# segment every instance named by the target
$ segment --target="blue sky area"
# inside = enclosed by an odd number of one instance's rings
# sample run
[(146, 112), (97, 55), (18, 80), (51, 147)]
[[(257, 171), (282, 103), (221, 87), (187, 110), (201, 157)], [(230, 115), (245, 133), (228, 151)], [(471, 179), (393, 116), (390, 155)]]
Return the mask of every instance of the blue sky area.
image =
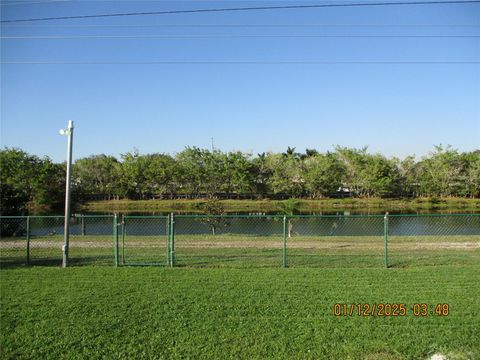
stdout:
[[(480, 148), (480, 38), (410, 37), (406, 38), (384, 37), (277, 37), (281, 35), (364, 35), (383, 36), (396, 35), (425, 36), (480, 35), (480, 8), (478, 4), (422, 5), (308, 9), (85, 19), (10, 24), (2, 23), (1, 60), (1, 146), (21, 148), (31, 153), (61, 161), (65, 158), (66, 141), (57, 132), (70, 119), (75, 120), (74, 158), (103, 153), (117, 156), (136, 148), (142, 153), (162, 152), (175, 153), (187, 146), (210, 147), (213, 136), (215, 148), (256, 153), (268, 151), (281, 152), (291, 145), (301, 151), (312, 147), (324, 152), (338, 145), (353, 147), (368, 146), (371, 152), (380, 152), (388, 156), (425, 155), (437, 144), (449, 144), (463, 152)], [(71, 1), (23, 0), (2, 2), (2, 20), (38, 17), (224, 7), (333, 3), (341, 1)], [(190, 64), (5, 64), (12, 61), (83, 62), (211, 61), (308, 62), (410, 62), (401, 64)], [(133, 38), (19, 39), (6, 38), (17, 36), (88, 36), (137, 36)], [(181, 35), (185, 38), (139, 38), (146, 35)], [(467, 64), (415, 64), (411, 62), (478, 62)], [(264, 37), (238, 38), (230, 35), (260, 35)], [(198, 38), (199, 34), (221, 36), (214, 38)]]

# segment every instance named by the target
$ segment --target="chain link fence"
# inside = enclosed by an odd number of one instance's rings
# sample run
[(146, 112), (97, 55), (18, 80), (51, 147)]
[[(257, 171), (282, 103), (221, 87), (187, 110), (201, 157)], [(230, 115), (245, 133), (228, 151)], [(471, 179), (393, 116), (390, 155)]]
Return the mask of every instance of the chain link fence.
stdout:
[(282, 265), (282, 217), (274, 216), (217, 216), (197, 215), (191, 216), (179, 215), (174, 217), (174, 239), (173, 243), (174, 257), (174, 266), (217, 267), (278, 267)]
[[(43, 216), (1, 217), (0, 219), (0, 266), (4, 267), (26, 265), (61, 266), (62, 262), (64, 239), (64, 216)], [(70, 218), (69, 255), (69, 265), (115, 265), (115, 259), (114, 216), (79, 216)]]
[(286, 219), (286, 230), (287, 266), (293, 267), (377, 267), (382, 265), (384, 257), (384, 220), (382, 216), (300, 216)]
[(0, 217), (0, 266), (3, 267), (15, 266), (29, 263), (29, 249), (27, 235), (29, 231), (29, 223), (27, 217), (3, 216), (5, 217)]
[[(318, 215), (285, 216), (279, 215), (228, 215), (220, 216), (198, 215), (142, 216), (86, 216), (71, 217), (70, 224), (69, 265), (112, 265), (121, 266), (150, 265), (188, 267), (367, 267), (406, 267), (444, 265), (448, 264), (469, 265), (478, 263), (480, 259), (480, 214), (444, 215), (387, 215), (376, 215), (322, 216)], [(62, 248), (64, 240), (64, 216), (36, 216), (24, 217), (2, 216), (0, 220), (0, 266), (47, 265), (61, 266), (62, 260)]]
[(387, 258), (388, 266), (395, 267), (409, 267), (413, 266), (478, 264), (480, 259), (479, 255), (480, 249), (480, 214), (468, 215), (393, 215), (388, 217), (388, 245)]
[[(29, 233), (27, 237), (29, 251), (29, 258), (26, 260), (29, 265), (62, 265), (62, 248), (64, 236), (64, 217), (60, 216), (49, 216), (41, 217), (33, 216), (26, 219), (29, 224)], [(71, 230), (73, 232), (73, 226)]]
[[(70, 224), (69, 257), (69, 264), (74, 265), (109, 265), (111, 266), (116, 264), (117, 251), (118, 226), (116, 216), (80, 216), (72, 219)], [(62, 216), (62, 227), (64, 218)], [(63, 235), (61, 241), (63, 244)]]
[(165, 266), (169, 265), (169, 236), (168, 232), (169, 226), (169, 216), (123, 216), (121, 224), (121, 234), (122, 238), (120, 248), (121, 250), (119, 254), (121, 265), (156, 265)]

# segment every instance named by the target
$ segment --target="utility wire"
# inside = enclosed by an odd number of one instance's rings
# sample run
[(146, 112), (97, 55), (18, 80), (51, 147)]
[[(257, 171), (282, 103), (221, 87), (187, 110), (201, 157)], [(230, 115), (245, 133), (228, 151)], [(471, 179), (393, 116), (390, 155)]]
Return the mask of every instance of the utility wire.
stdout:
[(6, 6), (25, 5), (31, 5), (36, 4), (34, 5), (41, 4), (48, 4), (62, 2), (67, 2), (72, 0), (47, 0), (45, 1), (25, 1), (15, 2), (1, 3), (0, 6)]
[(1, 61), (0, 64), (21, 65), (451, 65), (480, 64), (480, 61)]
[(424, 27), (459, 27), (463, 28), (480, 27), (480, 24), (400, 24), (396, 25), (388, 24), (189, 24), (153, 24), (149, 25), (121, 24), (113, 24), (109, 25), (103, 24), (82, 24), (78, 25), (54, 24), (27, 24), (7, 23), (2, 26), (8, 26), (8, 28), (33, 27), (40, 28), (169, 28), (167, 27), (176, 28), (261, 28), (306, 28), (313, 27), (326, 28), (330, 27), (334, 28), (339, 27), (343, 28), (348, 27), (360, 28), (361, 27), (383, 28)]
[(222, 38), (480, 38), (480, 35), (76, 35), (70, 36), (54, 35), (50, 36), (0, 36), (0, 39), (13, 40), (52, 40), (75, 39), (199, 39)]
[(69, 20), (74, 19), (100, 18), (113, 17), (135, 16), (176, 14), (199, 13), (229, 12), (248, 11), (273, 10), (302, 9), (326, 8), (345, 7), (385, 6), (416, 5), (460, 4), (480, 3), (480, 0), (459, 0), (455, 1), (451, 0), (444, 0), (438, 1), (389, 2), (367, 3), (351, 3), (329, 4), (299, 5), (288, 5), (266, 6), (246, 7), (224, 8), (199, 9), (183, 10), (151, 11), (153, 12), (137, 12), (87, 15), (67, 16), (36, 18), (2, 20), (1, 23), (12, 23), (34, 21)]

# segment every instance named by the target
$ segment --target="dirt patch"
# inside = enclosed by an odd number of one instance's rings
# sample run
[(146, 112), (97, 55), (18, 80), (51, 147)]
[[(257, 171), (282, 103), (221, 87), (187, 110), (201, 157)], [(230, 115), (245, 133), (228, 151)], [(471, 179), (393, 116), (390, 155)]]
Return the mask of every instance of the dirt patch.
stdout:
[[(74, 241), (76, 242), (70, 242), (69, 247), (72, 248), (113, 248), (113, 242), (96, 242), (84, 241), (80, 242)], [(30, 243), (30, 249), (41, 248), (57, 248), (61, 249), (63, 245), (63, 242), (41, 241), (35, 241)], [(11, 249), (25, 249), (26, 245), (26, 241), (7, 241), (3, 242), (0, 242), (0, 249), (6, 250)]]
[[(231, 241), (205, 241), (207, 240), (193, 241), (188, 241), (176, 242), (176, 248), (247, 248), (270, 249), (282, 249), (282, 241), (266, 241), (262, 240), (244, 241), (233, 240)], [(310, 249), (347, 250), (382, 250), (384, 247), (383, 240), (375, 243), (369, 242), (337, 242), (313, 241), (291, 241), (287, 243), (287, 249)], [(480, 242), (410, 242), (406, 243), (396, 243), (387, 245), (390, 250), (467, 250), (476, 250), (480, 249)], [(69, 248), (113, 248), (113, 242), (83, 241), (72, 241)], [(125, 242), (125, 248), (166, 248), (166, 242), (154, 241)], [(41, 241), (35, 241), (30, 244), (31, 249), (40, 248), (62, 248), (63, 242)], [(24, 249), (26, 245), (25, 241), (2, 241), (0, 244), (0, 249), (5, 250), (12, 249)]]
[[(298, 241), (287, 243), (287, 249), (336, 249), (340, 250), (357, 249), (376, 249), (380, 250), (384, 248), (383, 242), (376, 243), (366, 242), (341, 242)], [(175, 244), (177, 247), (194, 248), (241, 248), (282, 249), (282, 242), (265, 242), (257, 241), (247, 242), (229, 241), (225, 242), (219, 241), (212, 242), (202, 241), (198, 242), (192, 241)], [(422, 249), (453, 249), (473, 250), (480, 249), (480, 243), (476, 242), (466, 242), (462, 243), (456, 242), (431, 242), (427, 243), (408, 243), (389, 245), (389, 249), (415, 250)]]
[[(473, 250), (476, 249), (480, 249), (480, 242), (466, 242), (462, 243), (456, 242), (436, 242), (434, 243), (418, 243), (399, 245), (401, 247), (409, 246), (413, 245), (412, 249), (427, 249), (431, 248), (436, 249), (469, 249)], [(395, 249), (395, 246), (391, 247)]]

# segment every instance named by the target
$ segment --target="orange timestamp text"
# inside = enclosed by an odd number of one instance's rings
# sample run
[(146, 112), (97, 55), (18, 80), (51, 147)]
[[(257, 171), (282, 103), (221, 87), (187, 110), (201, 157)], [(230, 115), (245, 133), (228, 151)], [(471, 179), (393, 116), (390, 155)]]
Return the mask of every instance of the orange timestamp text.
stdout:
[(353, 303), (349, 304), (343, 303), (335, 303), (333, 306), (333, 315), (336, 317), (358, 316), (369, 317), (403, 317), (411, 315), (418, 317), (426, 317), (433, 316), (442, 317), (449, 316), (450, 312), (450, 305), (447, 303), (429, 304), (425, 303), (415, 303), (409, 306), (405, 303)]

